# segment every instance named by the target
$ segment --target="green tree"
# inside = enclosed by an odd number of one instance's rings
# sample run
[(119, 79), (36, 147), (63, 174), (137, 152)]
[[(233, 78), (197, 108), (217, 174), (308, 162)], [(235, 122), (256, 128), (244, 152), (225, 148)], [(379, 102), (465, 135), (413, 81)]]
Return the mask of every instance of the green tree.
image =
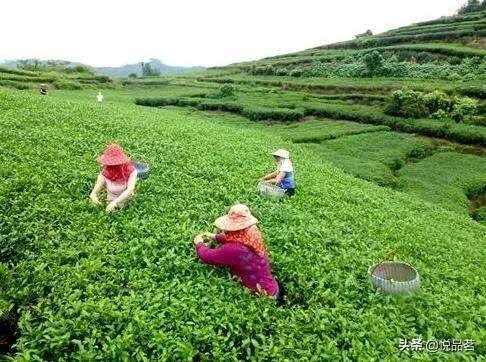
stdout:
[(150, 77), (153, 76), (158, 76), (160, 75), (160, 71), (159, 70), (154, 68), (150, 62), (141, 62), (142, 74), (144, 76)]
[(223, 97), (229, 97), (234, 95), (235, 90), (233, 86), (229, 84), (224, 84), (220, 89), (220, 96)]
[(366, 65), (367, 71), (370, 76), (378, 75), (383, 66), (384, 60), (382, 56), (379, 52), (375, 50), (375, 51), (368, 53), (363, 57), (363, 61)]
[(483, 0), (482, 2), (478, 0), (468, 0), (468, 2), (460, 8), (458, 12), (459, 14), (463, 14), (471, 12), (479, 11), (486, 8), (485, 7), (486, 1)]
[(35, 58), (30, 58), (32, 59), (26, 59), (18, 60), (17, 65), (18, 68), (28, 70), (37, 71), (41, 69), (42, 63), (39, 59)]
[(361, 38), (371, 36), (373, 35), (373, 33), (369, 28), (366, 32), (359, 34), (358, 34), (354, 37), (358, 39)]

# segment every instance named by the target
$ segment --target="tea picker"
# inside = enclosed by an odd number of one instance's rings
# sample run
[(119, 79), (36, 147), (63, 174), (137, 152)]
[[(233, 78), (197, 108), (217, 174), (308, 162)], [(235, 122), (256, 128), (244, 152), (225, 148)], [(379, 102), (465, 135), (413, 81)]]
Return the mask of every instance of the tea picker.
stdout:
[[(267, 296), (275, 299), (280, 306), (283, 302), (283, 288), (274, 276), (271, 270), (268, 253), (261, 233), (257, 226), (258, 221), (251, 213), (248, 207), (242, 204), (238, 204), (231, 207), (227, 215), (219, 217), (213, 224), (223, 232), (217, 234), (207, 233), (197, 235), (194, 240), (197, 255), (202, 262), (216, 266), (229, 268), (232, 274), (247, 288), (260, 295)], [(205, 244), (210, 239), (221, 245), (215, 248), (211, 248)]]
[(113, 144), (108, 146), (105, 152), (97, 160), (102, 165), (102, 169), (98, 176), (96, 183), (90, 195), (91, 202), (95, 205), (100, 205), (101, 203), (97, 197), (102, 188), (106, 188), (107, 192), (107, 202), (106, 211), (111, 212), (122, 207), (134, 195), (137, 178), (137, 171), (130, 158), (126, 156), (124, 151), (119, 145)]
[(292, 163), (290, 159), (290, 153), (286, 150), (280, 149), (270, 154), (273, 155), (277, 163), (277, 167), (275, 171), (265, 176), (260, 179), (259, 190), (262, 195), (270, 195), (273, 197), (280, 198), (285, 195), (292, 196), (295, 192), (295, 186), (294, 171)]
[(47, 95), (49, 90), (49, 86), (46, 84), (41, 84), (39, 90), (41, 95)]

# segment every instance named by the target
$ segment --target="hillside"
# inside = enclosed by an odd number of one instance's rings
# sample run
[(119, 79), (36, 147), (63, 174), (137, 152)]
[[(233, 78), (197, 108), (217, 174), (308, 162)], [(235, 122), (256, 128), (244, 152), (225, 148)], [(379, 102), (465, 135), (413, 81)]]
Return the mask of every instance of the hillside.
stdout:
[[(100, 76), (69, 74), (0, 70), (0, 238), (0, 356), (15, 360), (152, 360), (171, 361), (322, 360), (326, 361), (479, 360), (486, 355), (484, 316), (486, 301), (486, 213), (486, 82), (485, 11), (474, 11), (315, 49), (181, 75), (143, 77), (117, 82), (106, 76), (103, 104), (95, 103), (96, 90), (102, 86)], [(274, 272), (286, 287), (286, 303), (278, 309), (272, 300), (257, 297), (234, 281), (227, 270), (207, 267), (196, 259), (192, 238), (203, 230), (211, 230), (213, 220), (236, 202), (245, 202), (260, 221)], [(138, 182), (135, 198), (120, 211), (111, 215), (89, 203), (88, 196), (99, 170), (95, 157), (111, 142), (119, 142), (133, 158), (150, 164), (150, 179)], [(421, 292), (414, 296), (392, 297), (373, 290), (367, 276), (369, 266), (384, 260), (402, 260), (415, 266), (421, 278)], [(275, 166), (268, 152), (281, 147), (290, 150), (296, 171), (297, 195), (278, 203), (259, 196), (256, 181)], [(401, 339), (429, 341), (474, 340), (474, 351), (399, 351)], [(38, 82), (76, 83), (79, 87), (58, 87), (47, 96), (37, 95)]]
[[(204, 117), (173, 110), (145, 110), (129, 104), (116, 103), (102, 108), (76, 101), (58, 100), (1, 92), (0, 115), (3, 176), (1, 188), (3, 224), (2, 275), (6, 314), (12, 301), (20, 314), (18, 357), (105, 359), (137, 358), (174, 359), (206, 358), (220, 360), (255, 357), (296, 359), (314, 356), (370, 359), (397, 356), (397, 343), (403, 336), (449, 338), (461, 336), (481, 341), (481, 308), (485, 304), (484, 252), (485, 228), (457, 214), (427, 204), (414, 197), (380, 188), (347, 175), (301, 148), (258, 128), (235, 126), (225, 115)], [(255, 298), (227, 276), (226, 270), (212, 271), (195, 260), (191, 237), (209, 226), (213, 219), (235, 201), (247, 202), (261, 220), (277, 275), (285, 282), (288, 290), (287, 308), (278, 309), (268, 300)], [(151, 179), (139, 186), (136, 199), (122, 212), (112, 216), (93, 209), (86, 199), (97, 168), (94, 156), (115, 138), (137, 158), (142, 158), (153, 167)], [(417, 267), (423, 279), (423, 293), (411, 302), (372, 292), (366, 279), (366, 269), (392, 251)], [(280, 205), (260, 198), (254, 191), (254, 181), (271, 166), (266, 153), (278, 146), (290, 147), (299, 171), (299, 197)], [(124, 121), (123, 129), (111, 127), (114, 118)], [(483, 344), (476, 345), (477, 353), (485, 353)], [(8, 271), (11, 263), (15, 264), (15, 275)], [(22, 150), (22, 158), (13, 157)]]
[[(81, 64), (83, 63), (60, 60), (52, 60), (46, 61), (36, 60), (39, 64), (39, 68), (46, 67), (51, 63), (62, 64), (67, 69), (73, 69), (78, 66), (85, 67), (100, 76), (127, 78), (129, 75), (134, 74), (138, 76), (142, 75), (141, 63), (128, 64), (116, 67), (97, 67)], [(147, 62), (153, 70), (162, 74), (183, 73), (199, 71), (205, 69), (202, 67), (192, 67), (172, 66), (164, 64), (159, 60), (155, 59), (151, 59)], [(0, 62), (0, 69), (17, 70), (22, 61), (12, 60)], [(32, 71), (37, 71), (34, 69), (28, 69)]]
[(0, 67), (0, 87), (11, 88), (23, 90), (38, 89), (41, 83), (45, 83), (49, 85), (51, 89), (72, 89), (70, 90), (111, 88), (115, 87), (114, 81), (109, 77), (96, 75), (91, 72), (84, 71), (67, 73), (56, 70), (46, 71), (35, 71)]
[[(171, 78), (142, 78), (126, 83), (127, 87), (151, 87), (151, 97), (138, 97), (136, 104), (159, 107), (173, 106), (194, 108), (204, 111), (222, 111), (240, 115), (250, 120), (265, 123), (267, 130), (281, 132), (280, 128), (271, 125), (276, 122), (289, 123), (284, 136), (296, 143), (300, 143), (354, 176), (388, 187), (413, 194), (443, 207), (470, 215), (479, 222), (484, 222), (486, 182), (485, 162), (486, 148), (486, 52), (485, 44), (486, 11), (481, 11), (442, 18), (370, 36), (362, 36), (348, 42), (333, 44), (286, 55), (210, 69), (196, 74)], [(372, 133), (357, 128), (349, 122), (386, 128), (387, 133)], [(457, 168), (460, 164), (466, 168), (459, 174), (444, 172), (439, 170)], [(337, 132), (330, 131), (329, 120), (341, 123)], [(388, 147), (399, 147), (398, 152), (387, 154), (383, 150)], [(454, 155), (447, 157), (437, 154), (452, 151)], [(430, 169), (436, 170), (434, 175), (427, 174)], [(375, 145), (370, 151), (362, 152)]]

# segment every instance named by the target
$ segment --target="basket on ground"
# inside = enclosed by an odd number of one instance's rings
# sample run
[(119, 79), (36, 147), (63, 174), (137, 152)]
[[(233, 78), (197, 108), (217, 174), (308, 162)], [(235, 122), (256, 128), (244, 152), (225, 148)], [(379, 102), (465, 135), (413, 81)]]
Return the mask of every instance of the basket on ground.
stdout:
[(137, 177), (144, 180), (148, 178), (150, 170), (147, 164), (142, 162), (133, 162), (133, 165), (137, 171)]
[(407, 263), (396, 261), (385, 261), (374, 265), (369, 269), (368, 273), (373, 286), (379, 290), (387, 294), (398, 295), (404, 295), (413, 294), (419, 291), (420, 285), (419, 276), (417, 270)]
[(285, 195), (285, 190), (279, 187), (269, 184), (262, 182), (261, 181), (258, 185), (258, 192), (259, 190), (261, 196), (268, 198), (279, 200), (283, 198)]

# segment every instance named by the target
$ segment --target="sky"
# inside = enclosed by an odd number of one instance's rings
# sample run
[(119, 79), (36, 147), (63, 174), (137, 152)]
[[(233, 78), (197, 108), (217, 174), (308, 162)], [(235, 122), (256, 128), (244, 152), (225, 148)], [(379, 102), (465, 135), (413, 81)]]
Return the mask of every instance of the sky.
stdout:
[(122, 0), (86, 0), (82, 1), (62, 0), (5, 0), (1, 4), (0, 39), (0, 59), (38, 58), (72, 60), (95, 66), (117, 66), (157, 57), (166, 64), (184, 66), (210, 66), (223, 65), (301, 50), (330, 43), (352, 39), (357, 34), (370, 29), (376, 33), (417, 22), (453, 14), (466, 0), (298, 0), (293, 1), (279, 0)]

